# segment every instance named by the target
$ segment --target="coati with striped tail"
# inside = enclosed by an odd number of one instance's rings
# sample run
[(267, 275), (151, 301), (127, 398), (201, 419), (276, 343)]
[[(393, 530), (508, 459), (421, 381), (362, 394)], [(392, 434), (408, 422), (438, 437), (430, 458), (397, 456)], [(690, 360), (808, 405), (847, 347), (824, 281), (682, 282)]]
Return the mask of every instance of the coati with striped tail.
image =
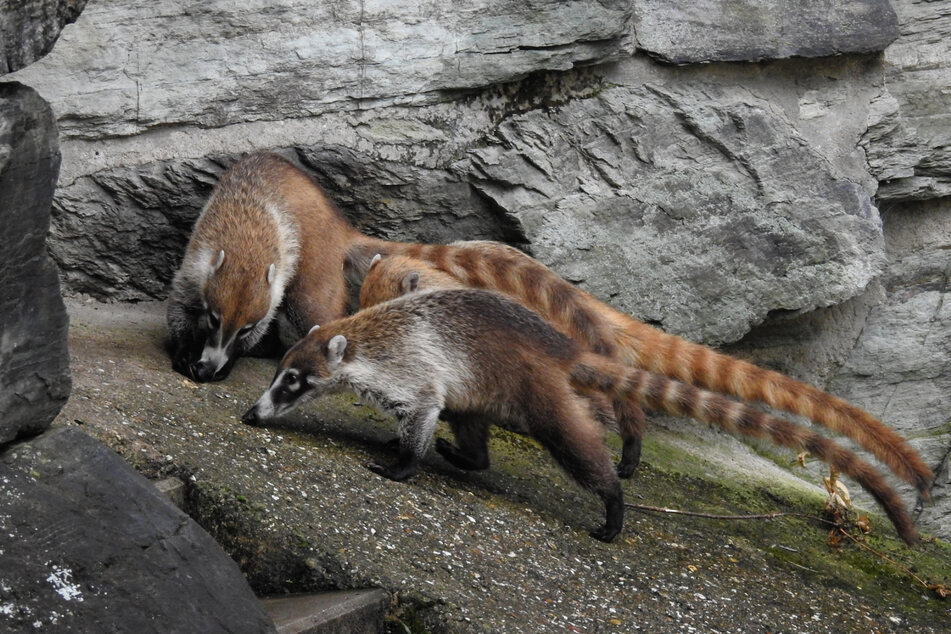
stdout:
[(399, 435), (399, 457), (393, 465), (369, 464), (370, 470), (398, 482), (415, 474), (432, 441), (437, 419), (443, 408), (470, 415), (468, 426), (455, 427), (457, 448), (445, 442), (438, 451), (451, 463), (463, 470), (487, 464), (487, 418), (519, 422), (523, 431), (538, 440), (579, 484), (598, 495), (605, 505), (605, 523), (590, 534), (598, 540), (612, 541), (623, 526), (623, 492), (604, 445), (602, 425), (594, 420), (578, 391), (602, 390), (670, 413), (691, 415), (752, 436), (766, 435), (783, 446), (807, 449), (854, 478), (882, 504), (904, 541), (912, 543), (917, 535), (898, 495), (870, 465), (848, 450), (804, 428), (723, 397), (586, 352), (530, 310), (497, 293), (479, 290), (439, 290), (414, 293), (364, 309), (352, 316), (315, 328), (285, 354), (269, 387), (241, 419), (251, 425), (285, 413), (313, 397), (332, 391), (351, 391), (397, 416)]
[[(254, 300), (245, 300), (237, 284), (218, 284), (222, 290), (208, 302), (205, 291), (221, 250), (226, 251), (222, 266), (243, 260), (245, 248), (254, 246), (254, 237), (273, 229), (260, 209), (265, 200), (288, 201), (289, 215), (298, 220), (299, 264), (281, 297), (295, 332), (303, 333), (303, 326), (342, 316), (346, 307), (343, 269), (351, 279), (362, 279), (374, 254), (414, 256), (469, 287), (498, 290), (532, 309), (584, 349), (612, 357), (628, 367), (646, 369), (685, 382), (803, 416), (855, 440), (928, 498), (933, 473), (899, 435), (864, 411), (814, 387), (658, 330), (615, 310), (561, 278), (540, 263), (510, 246), (483, 241), (436, 245), (388, 242), (361, 234), (348, 223), (310, 178), (282, 158), (260, 153), (242, 160), (224, 174), (198, 223), (181, 269), (174, 282), (169, 317), (175, 368), (200, 380), (224, 378), (235, 356), (250, 348), (248, 340), (238, 341), (224, 365), (214, 370), (210, 362), (200, 363), (206, 347), (218, 347), (218, 324), (227, 312), (230, 331), (258, 320), (255, 330), (271, 320), (260, 309), (243, 323), (231, 315), (239, 305), (260, 303), (266, 297), (269, 311), (279, 302), (275, 290), (260, 283), (262, 272), (248, 268), (246, 284), (254, 283)], [(640, 439), (644, 432), (643, 417), (638, 410), (617, 412), (618, 424), (626, 438), (622, 472), (630, 473), (637, 464)], [(248, 219), (233, 226), (224, 220), (233, 216)], [(217, 223), (202, 223), (205, 216), (221, 217)], [(217, 203), (219, 193), (228, 204)]]
[[(643, 369), (716, 392), (731, 395), (745, 401), (758, 401), (782, 411), (798, 414), (850, 438), (889, 467), (897, 476), (913, 485), (922, 496), (929, 499), (933, 475), (930, 468), (898, 434), (866, 412), (815, 387), (661, 331), (617, 311), (563, 279), (536, 260), (508, 245), (486, 241), (458, 242), (443, 246), (387, 242), (362, 235), (352, 246), (347, 261), (354, 277), (368, 270), (374, 254), (403, 255), (425, 262), (433, 271), (450, 276), (467, 287), (489, 289), (503, 293), (530, 308), (584, 349), (608, 356), (628, 367)], [(619, 468), (634, 471), (645, 426), (639, 410), (617, 411), (618, 422), (626, 450)]]
[[(432, 267), (425, 262), (405, 256), (395, 255), (384, 258), (378, 254), (373, 257), (368, 271), (360, 288), (358, 308), (363, 309), (418, 291), (448, 290), (469, 288), (457, 279)], [(635, 456), (640, 454), (640, 437), (632, 435), (629, 430), (617, 424), (615, 411), (636, 411), (641, 414), (641, 409), (627, 401), (621, 403), (613, 402), (602, 393), (589, 390), (586, 396), (591, 414), (606, 427), (616, 428), (623, 440), (622, 458), (617, 467), (619, 477), (629, 477), (633, 473), (632, 447), (637, 450)], [(456, 438), (463, 436), (474, 422), (470, 420), (471, 416), (449, 411), (443, 413), (442, 418), (448, 422)], [(471, 458), (471, 469), (488, 468), (488, 455), (484, 452)], [(446, 445), (442, 439), (437, 439), (437, 451), (454, 451)], [(495, 420), (496, 424), (507, 428), (505, 421)]]
[(234, 163), (222, 175), (195, 224), (180, 267), (172, 282), (167, 313), (173, 369), (199, 382), (224, 379), (238, 357), (249, 352), (269, 329), (280, 307), (284, 332), (280, 333), (287, 346), (298, 339), (312, 323), (322, 323), (343, 315), (350, 297), (341, 269), (354, 232), (310, 178), (283, 158), (272, 154), (253, 154)]

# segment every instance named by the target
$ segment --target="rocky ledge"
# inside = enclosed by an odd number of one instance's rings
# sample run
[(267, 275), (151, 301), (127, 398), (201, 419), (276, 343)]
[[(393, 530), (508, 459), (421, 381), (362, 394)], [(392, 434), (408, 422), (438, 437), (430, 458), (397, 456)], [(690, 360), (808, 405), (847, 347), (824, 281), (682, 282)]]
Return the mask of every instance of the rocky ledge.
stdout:
[[(624, 530), (614, 544), (600, 544), (586, 534), (600, 519), (600, 503), (571, 483), (535, 443), (501, 431), (491, 437), (492, 468), (471, 475), (452, 469), (433, 453), (418, 476), (403, 484), (380, 479), (363, 466), (367, 460), (387, 458), (385, 443), (393, 436), (393, 422), (347, 397), (322, 398), (267, 429), (241, 425), (238, 417), (269, 383), (275, 362), (264, 359), (242, 359), (227, 382), (198, 385), (172, 372), (162, 346), (164, 332), (162, 304), (106, 305), (70, 302), (74, 393), (53, 426), (78, 427), (112, 447), (140, 471), (154, 478), (176, 477), (185, 482), (184, 508), (234, 557), (258, 594), (379, 587), (391, 596), (389, 619), (394, 631), (483, 632), (763, 631), (790, 627), (802, 632), (861, 630), (939, 632), (951, 627), (946, 604), (853, 544), (829, 549), (825, 527), (810, 519), (727, 521), (629, 512)], [(629, 502), (718, 513), (793, 511), (816, 517), (825, 497), (816, 487), (742, 445), (693, 423), (653, 420), (641, 469), (624, 487)], [(935, 583), (949, 584), (951, 551), (945, 542), (927, 541), (911, 550), (897, 543), (886, 520), (873, 516), (874, 531), (865, 541)]]

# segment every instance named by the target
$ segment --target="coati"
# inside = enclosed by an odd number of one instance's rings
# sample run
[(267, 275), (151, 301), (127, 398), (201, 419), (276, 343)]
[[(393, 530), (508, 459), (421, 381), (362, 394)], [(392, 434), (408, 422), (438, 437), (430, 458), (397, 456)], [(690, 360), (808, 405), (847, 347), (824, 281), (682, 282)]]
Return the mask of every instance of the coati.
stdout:
[[(238, 319), (236, 307), (259, 304), (264, 296), (270, 311), (279, 301), (277, 289), (261, 285), (261, 268), (244, 265), (244, 282), (236, 274), (211, 285), (220, 250), (226, 252), (221, 268), (247, 259), (244, 250), (257, 248), (257, 237), (274, 231), (262, 210), (265, 201), (287, 201), (288, 216), (296, 219), (300, 267), (283, 271), (290, 280), (282, 295), (293, 333), (304, 333), (304, 326), (342, 316), (346, 308), (344, 272), (352, 279), (362, 279), (374, 254), (404, 254), (421, 260), (469, 287), (496, 290), (520, 301), (586, 350), (609, 356), (628, 367), (645, 369), (688, 383), (797, 414), (854, 439), (927, 498), (933, 476), (930, 469), (899, 435), (862, 410), (812, 386), (658, 330), (613, 309), (563, 279), (537, 261), (510, 246), (482, 241), (435, 245), (388, 242), (359, 233), (337, 211), (314, 182), (287, 161), (273, 155), (257, 154), (241, 160), (224, 174), (197, 224), (181, 270), (174, 281), (168, 319), (173, 343), (173, 367), (200, 380), (224, 378), (235, 356), (249, 349), (248, 340), (238, 340), (220, 368), (203, 354), (206, 348), (219, 348), (230, 339), (219, 331), (227, 313), (228, 333), (255, 322), (261, 329), (270, 319), (266, 311), (257, 310), (251, 318)], [(643, 415), (636, 409), (616, 412), (625, 443), (621, 473), (633, 471), (639, 457), (640, 439), (645, 430)], [(236, 225), (230, 218), (247, 218)], [(206, 216), (220, 220), (204, 222)], [(270, 257), (282, 252), (276, 247)]]
[(917, 535), (898, 495), (873, 468), (849, 451), (808, 430), (723, 397), (641, 370), (627, 368), (606, 358), (583, 350), (530, 310), (497, 293), (480, 290), (439, 290), (414, 293), (361, 310), (356, 315), (314, 328), (285, 354), (269, 387), (241, 419), (251, 425), (285, 413), (313, 397), (332, 391), (348, 390), (398, 417), (399, 457), (393, 465), (369, 464), (370, 470), (398, 482), (416, 474), (422, 457), (431, 445), (438, 415), (444, 408), (472, 416), (456, 436), (457, 447), (445, 442), (436, 448), (451, 463), (462, 469), (483, 468), (488, 462), (486, 418), (514, 421), (541, 443), (579, 484), (598, 495), (605, 505), (605, 523), (590, 534), (597, 539), (610, 542), (623, 527), (623, 493), (604, 444), (602, 426), (593, 419), (577, 390), (603, 390), (675, 414), (688, 414), (749, 435), (766, 435), (783, 446), (807, 449), (857, 480), (882, 504), (903, 539), (911, 544)]
[[(776, 409), (800, 415), (850, 438), (884, 463), (897, 475), (914, 486), (923, 497), (928, 498), (933, 477), (931, 470), (911, 447), (894, 431), (863, 410), (805, 383), (663, 332), (615, 310), (560, 277), (539, 262), (511, 246), (487, 241), (470, 241), (439, 245), (388, 242), (361, 235), (353, 243), (348, 255), (348, 265), (354, 278), (366, 272), (374, 255), (403, 255), (425, 262), (435, 271), (449, 276), (469, 287), (495, 290), (515, 299), (538, 313), (549, 323), (585, 349), (611, 357), (628, 367), (643, 369), (746, 401), (759, 401)], [(626, 445), (637, 445), (622, 461), (632, 471), (640, 452), (640, 440), (645, 430), (642, 415), (618, 412), (618, 424)]]
[[(461, 289), (469, 288), (457, 279), (432, 267), (428, 263), (405, 256), (395, 255), (384, 258), (378, 254), (372, 258), (369, 269), (361, 285), (359, 295), (359, 308), (363, 309), (418, 291)], [(641, 410), (636, 404), (613, 402), (602, 393), (588, 390), (586, 395), (592, 416), (607, 427), (616, 428), (623, 440), (621, 462), (616, 466), (619, 477), (631, 477), (640, 452), (640, 436), (632, 434), (630, 430), (618, 424), (614, 411), (635, 412), (643, 417)], [(442, 418), (448, 422), (455, 436), (464, 435), (470, 423), (470, 416), (450, 411), (443, 414)], [(488, 466), (487, 454), (481, 454), (472, 465)], [(496, 424), (507, 428), (505, 421), (495, 420)], [(441, 452), (444, 447), (436, 446)]]
[(288, 345), (304, 334), (308, 326), (342, 316), (349, 300), (348, 289), (341, 270), (354, 231), (309, 178), (284, 158), (271, 154), (253, 154), (234, 163), (223, 173), (196, 222), (181, 265), (172, 281), (167, 314), (173, 369), (197, 381), (225, 379), (237, 357), (250, 351), (268, 330), (281, 306), (283, 338)]

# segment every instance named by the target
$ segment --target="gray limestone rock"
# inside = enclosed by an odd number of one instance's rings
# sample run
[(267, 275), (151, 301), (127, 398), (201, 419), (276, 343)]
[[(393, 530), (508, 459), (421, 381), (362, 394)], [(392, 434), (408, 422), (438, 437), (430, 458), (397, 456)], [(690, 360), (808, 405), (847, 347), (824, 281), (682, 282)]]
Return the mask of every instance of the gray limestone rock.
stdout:
[(571, 103), (555, 110), (530, 112), (503, 122), (485, 145), (472, 151), (471, 179), (475, 187), (518, 223), (534, 253), (567, 279), (642, 320), (659, 323), (664, 330), (705, 342), (735, 341), (773, 310), (800, 311), (833, 304), (858, 294), (881, 269), (883, 252), (878, 214), (864, 189), (835, 175), (824, 160), (771, 105), (742, 91), (694, 86), (692, 91), (650, 85), (606, 90), (595, 98)]
[(679, 64), (719, 61), (747, 61), (793, 57), (813, 57), (881, 51), (899, 35), (896, 14), (887, 0), (836, 0), (832, 2), (775, 0), (768, 2), (745, 0), (720, 0), (672, 2), (668, 0), (639, 0), (635, 4), (635, 26), (637, 46), (664, 61)]
[(238, 568), (208, 534), (111, 450), (76, 429), (58, 428), (35, 439), (7, 448), (0, 456), (3, 477), (0, 483), (0, 629), (6, 632), (62, 631), (67, 632), (240, 632), (255, 633), (275, 631)]
[(29, 65), (49, 52), (64, 26), (75, 21), (86, 4), (86, 0), (32, 0), (28, 2), (13, 0), (0, 0), (0, 74), (12, 72)]
[(925, 506), (919, 522), (924, 529), (945, 536), (951, 535), (951, 481), (948, 476), (951, 453), (951, 342), (951, 218), (949, 203), (934, 201), (898, 209), (890, 209), (883, 215), (889, 259), (888, 274), (884, 277), (885, 297), (881, 303), (872, 308), (854, 347), (830, 382), (830, 390), (870, 411), (905, 436), (937, 473), (933, 493), (934, 504)]
[(0, 83), (0, 224), (3, 228), (5, 246), (0, 252), (0, 410), (0, 445), (22, 435), (40, 432), (47, 427), (68, 397), (70, 382), (66, 341), (68, 318), (60, 295), (57, 271), (46, 251), (45, 243), (51, 203), (60, 161), (54, 117), (49, 107), (31, 88), (15, 83)]
[(921, 0), (894, 0), (894, 4), (900, 21), (901, 37), (886, 49), (884, 57), (886, 85), (875, 105), (874, 117), (870, 118), (868, 132), (863, 140), (872, 173), (882, 182), (878, 196), (884, 200), (922, 200), (951, 196), (951, 70), (951, 7), (946, 3)]
[(334, 110), (347, 110), (398, 103), (418, 103), (445, 99), (443, 92), (514, 80), (541, 69), (560, 69), (612, 59), (631, 52), (629, 21), (630, 3), (623, 0), (593, 1), (537, 0), (529, 3), (486, 0), (461, 4), (425, 3), (409, 0), (367, 3), (350, 0), (328, 3), (293, 0), (248, 5), (165, 2), (142, 4), (108, 0), (94, 4), (82, 17), (81, 28), (65, 33), (60, 48), (44, 61), (22, 72), (19, 79), (39, 89), (61, 114), (60, 129), (66, 137), (95, 135), (128, 135), (157, 126), (185, 123), (213, 127), (244, 121), (296, 118)]

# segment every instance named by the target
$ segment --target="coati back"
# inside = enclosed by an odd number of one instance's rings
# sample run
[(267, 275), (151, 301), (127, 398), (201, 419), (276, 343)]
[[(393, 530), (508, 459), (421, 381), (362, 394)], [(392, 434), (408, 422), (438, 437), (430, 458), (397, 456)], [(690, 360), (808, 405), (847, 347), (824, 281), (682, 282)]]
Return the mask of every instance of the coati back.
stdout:
[(309, 177), (283, 158), (272, 154), (253, 154), (234, 163), (222, 175), (195, 224), (181, 265), (172, 282), (167, 315), (174, 369), (198, 381), (218, 380), (226, 377), (237, 357), (251, 350), (271, 326), (281, 302), (285, 341), (294, 342), (310, 325), (343, 315), (348, 297), (341, 269), (352, 230)]
[(411, 294), (362, 310), (351, 317), (315, 328), (286, 353), (268, 390), (241, 419), (252, 424), (281, 415), (310, 398), (331, 391), (348, 390), (396, 415), (400, 441), (399, 460), (390, 466), (371, 465), (376, 473), (400, 481), (414, 474), (431, 443), (439, 411), (449, 409), (472, 416), (456, 435), (457, 446), (437, 442), (437, 451), (458, 468), (482, 468), (488, 450), (486, 418), (514, 420), (542, 444), (576, 481), (602, 498), (607, 521), (591, 535), (606, 542), (614, 538), (623, 525), (622, 489), (602, 441), (603, 427), (593, 419), (576, 391), (604, 391), (669, 413), (691, 415), (750, 436), (766, 435), (783, 446), (807, 449), (854, 478), (882, 504), (903, 539), (912, 543), (917, 535), (898, 495), (872, 467), (848, 450), (798, 425), (767, 415), (741, 403), (641, 370), (631, 369), (581, 349), (530, 310), (496, 293), (477, 290), (446, 290)]
[[(437, 271), (450, 276), (469, 287), (495, 290), (515, 299), (535, 311), (556, 328), (587, 350), (609, 356), (626, 366), (646, 370), (748, 401), (759, 401), (777, 409), (800, 415), (850, 438), (877, 457), (897, 475), (914, 486), (922, 496), (928, 497), (933, 475), (915, 451), (895, 432), (863, 410), (807, 384), (658, 330), (615, 310), (561, 278), (537, 261), (510, 246), (486, 241), (457, 242), (449, 245), (428, 245), (387, 242), (360, 235), (349, 253), (348, 265), (358, 272), (365, 272), (374, 254), (409, 256), (427, 263)], [(622, 412), (617, 417), (626, 444), (638, 445), (634, 455), (639, 455), (640, 438), (645, 430), (642, 417)]]

